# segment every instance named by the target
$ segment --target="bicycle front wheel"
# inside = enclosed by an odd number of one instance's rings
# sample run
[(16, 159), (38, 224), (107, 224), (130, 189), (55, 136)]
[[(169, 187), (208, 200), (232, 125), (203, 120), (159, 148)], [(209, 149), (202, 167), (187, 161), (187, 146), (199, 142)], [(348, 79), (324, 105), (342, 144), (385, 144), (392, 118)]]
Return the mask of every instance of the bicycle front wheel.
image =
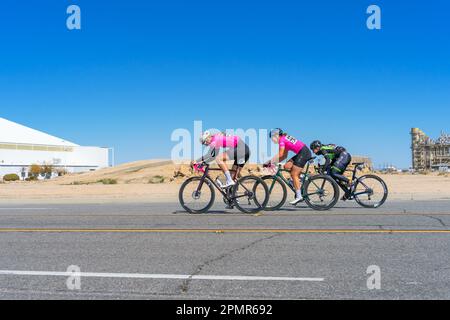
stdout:
[(355, 188), (353, 195), (357, 203), (363, 207), (368, 208), (377, 208), (383, 205), (387, 199), (388, 195), (388, 188), (386, 184), (380, 177), (373, 175), (366, 175), (359, 178), (356, 183)]
[(287, 189), (284, 183), (280, 178), (276, 176), (271, 175), (262, 177), (268, 188), (269, 194), (269, 200), (265, 209), (265, 210), (269, 211), (273, 211), (278, 210), (285, 204), (287, 197)]
[(215, 198), (215, 192), (213, 187), (210, 181), (205, 179), (203, 183), (200, 188), (201, 177), (194, 177), (189, 179), (181, 186), (179, 194), (179, 200), (182, 207), (188, 212), (192, 214), (199, 214), (207, 212), (212, 206), (214, 202)]
[(246, 176), (239, 180), (233, 189), (232, 197), (235, 207), (239, 210), (244, 213), (257, 213), (265, 209), (266, 206), (269, 199), (269, 193), (268, 188), (266, 184), (261, 178), (254, 176)]
[(303, 194), (306, 204), (311, 208), (315, 210), (323, 211), (331, 209), (335, 206), (339, 199), (339, 187), (335, 181), (328, 176), (324, 175), (311, 176), (304, 184), (303, 189)]

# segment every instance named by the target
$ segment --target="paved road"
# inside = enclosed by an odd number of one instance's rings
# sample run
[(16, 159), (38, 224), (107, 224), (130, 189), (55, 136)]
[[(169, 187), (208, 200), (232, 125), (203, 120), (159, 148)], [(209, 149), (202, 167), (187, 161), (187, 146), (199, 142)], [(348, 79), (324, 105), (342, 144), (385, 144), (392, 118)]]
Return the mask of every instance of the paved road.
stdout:
[[(255, 215), (245, 215), (235, 211), (226, 211), (219, 203), (209, 215), (189, 215), (181, 211), (176, 203), (143, 204), (25, 205), (0, 205), (0, 299), (182, 299), (187, 298), (202, 299), (219, 298), (242, 299), (304, 299), (357, 298), (368, 299), (429, 298), (450, 299), (450, 201), (423, 202), (413, 201), (392, 201), (378, 210), (362, 209), (351, 203), (340, 203), (334, 210), (324, 213), (314, 212), (305, 207)], [(381, 271), (381, 290), (367, 289), (367, 267), (377, 265)], [(79, 266), (81, 273), (81, 290), (69, 290), (66, 283), (70, 273), (65, 273), (70, 265)], [(69, 279), (71, 284), (77, 284), (74, 277)]]

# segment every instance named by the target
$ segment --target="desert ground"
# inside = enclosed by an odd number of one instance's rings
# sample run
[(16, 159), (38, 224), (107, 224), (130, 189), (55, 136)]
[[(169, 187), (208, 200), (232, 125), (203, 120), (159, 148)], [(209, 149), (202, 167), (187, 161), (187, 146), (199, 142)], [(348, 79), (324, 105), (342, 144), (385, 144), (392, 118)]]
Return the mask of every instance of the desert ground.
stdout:
[[(166, 160), (148, 160), (129, 163), (93, 172), (78, 174), (70, 174), (47, 181), (1, 183), (0, 188), (0, 202), (5, 203), (43, 202), (62, 203), (73, 203), (82, 202), (93, 203), (116, 202), (156, 202), (154, 203), (177, 201), (178, 190), (183, 181), (194, 174), (186, 164), (178, 165)], [(379, 174), (386, 182), (389, 188), (389, 200), (450, 200), (450, 175), (446, 174), (428, 173), (430, 174)], [(268, 173), (256, 165), (249, 165), (243, 170), (243, 175), (250, 174), (262, 175)]]

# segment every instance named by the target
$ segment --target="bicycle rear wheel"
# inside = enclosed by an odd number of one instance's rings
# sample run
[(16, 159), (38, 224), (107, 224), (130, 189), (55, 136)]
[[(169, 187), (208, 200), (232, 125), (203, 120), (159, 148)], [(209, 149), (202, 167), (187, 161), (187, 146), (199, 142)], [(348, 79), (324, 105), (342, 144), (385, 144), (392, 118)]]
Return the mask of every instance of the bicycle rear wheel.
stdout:
[(194, 177), (185, 181), (181, 187), (179, 193), (179, 200), (182, 207), (188, 212), (192, 214), (199, 214), (207, 212), (212, 206), (214, 202), (215, 198), (215, 192), (213, 186), (209, 180), (205, 179), (200, 190), (199, 186), (201, 179), (200, 177)]
[(328, 176), (324, 175), (311, 176), (304, 184), (303, 189), (304, 200), (306, 204), (311, 208), (315, 210), (323, 211), (331, 209), (335, 206), (339, 199), (339, 188), (337, 184), (333, 179)]
[(262, 177), (268, 188), (269, 194), (269, 199), (266, 207), (265, 208), (266, 211), (273, 211), (278, 210), (285, 204), (287, 197), (287, 189), (284, 183), (280, 178), (276, 176), (271, 175)]
[(353, 196), (358, 204), (366, 208), (377, 208), (383, 205), (387, 199), (388, 195), (388, 188), (386, 184), (380, 177), (373, 175), (366, 175), (357, 179)]
[(244, 213), (257, 213), (265, 209), (266, 206), (269, 199), (269, 193), (268, 188), (266, 184), (262, 179), (255, 176), (247, 176), (240, 179), (234, 187), (233, 189), (232, 196), (235, 207), (239, 210)]

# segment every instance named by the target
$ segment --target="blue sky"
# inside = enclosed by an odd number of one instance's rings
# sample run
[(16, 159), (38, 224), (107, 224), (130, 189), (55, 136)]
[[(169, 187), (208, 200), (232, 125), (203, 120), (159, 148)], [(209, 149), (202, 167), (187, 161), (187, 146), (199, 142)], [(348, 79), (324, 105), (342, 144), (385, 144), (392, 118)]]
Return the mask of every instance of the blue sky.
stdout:
[[(443, 130), (450, 131), (450, 3), (446, 1), (379, 1), (234, 1), (157, 1), (33, 0), (27, 1), (3, 0), (0, 12), (0, 116), (82, 144), (115, 147), (118, 162), (150, 158), (168, 158), (174, 143), (170, 141), (171, 132), (177, 128), (192, 128), (194, 120), (203, 120), (206, 127), (227, 128), (264, 128), (281, 127), (306, 142), (317, 139), (346, 146), (352, 153), (370, 155), (376, 164), (388, 162), (406, 168), (410, 163), (409, 128), (418, 126), (433, 137)], [(366, 7), (375, 3), (382, 8), (382, 30), (372, 32), (366, 28)], [(82, 31), (69, 31), (66, 27), (66, 8), (71, 4), (80, 5), (82, 13)]]

